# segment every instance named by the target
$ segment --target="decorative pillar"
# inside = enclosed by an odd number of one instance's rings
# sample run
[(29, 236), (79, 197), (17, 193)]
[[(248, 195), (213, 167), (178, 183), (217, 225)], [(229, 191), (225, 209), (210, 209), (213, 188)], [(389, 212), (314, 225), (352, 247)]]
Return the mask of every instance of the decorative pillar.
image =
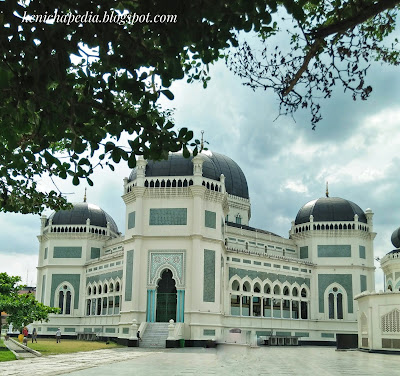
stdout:
[(139, 156), (136, 162), (137, 177), (136, 178), (136, 186), (140, 187), (144, 187), (145, 173), (146, 166), (147, 164), (147, 160), (144, 160), (142, 156)]
[(167, 340), (175, 340), (174, 334), (175, 328), (174, 320), (172, 318), (170, 321), (169, 319), (168, 331), (168, 335)]
[(134, 318), (131, 326), (130, 329), (131, 336), (130, 334), (130, 339), (136, 339), (137, 337), (137, 333), (138, 327), (136, 318), (135, 320)]

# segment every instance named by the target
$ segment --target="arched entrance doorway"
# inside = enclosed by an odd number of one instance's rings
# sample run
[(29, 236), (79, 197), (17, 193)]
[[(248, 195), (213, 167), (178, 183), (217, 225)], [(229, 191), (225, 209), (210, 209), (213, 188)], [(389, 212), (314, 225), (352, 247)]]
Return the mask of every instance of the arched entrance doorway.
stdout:
[(172, 274), (171, 270), (167, 269), (162, 272), (161, 278), (158, 283), (157, 288), (156, 320), (156, 322), (167, 322), (171, 319), (176, 320), (177, 296), (177, 292), (174, 279), (172, 278), (173, 274)]

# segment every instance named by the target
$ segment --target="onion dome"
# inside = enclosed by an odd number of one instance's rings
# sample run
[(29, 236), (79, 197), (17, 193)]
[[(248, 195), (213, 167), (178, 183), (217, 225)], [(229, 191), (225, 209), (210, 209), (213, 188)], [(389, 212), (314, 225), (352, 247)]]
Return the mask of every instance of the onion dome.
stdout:
[(295, 225), (310, 222), (310, 215), (313, 215), (313, 221), (317, 222), (348, 221), (353, 221), (356, 213), (358, 216), (358, 222), (367, 223), (367, 219), (365, 214), (361, 208), (356, 204), (348, 200), (336, 197), (323, 197), (306, 203), (299, 211), (295, 220)]
[(399, 228), (395, 230), (392, 234), (391, 239), (392, 243), (396, 249), (400, 248), (400, 226)]
[(47, 219), (46, 226), (49, 224), (49, 220), (51, 219), (53, 225), (85, 225), (88, 218), (90, 219), (90, 225), (97, 226), (107, 228), (107, 223), (109, 222), (111, 231), (118, 233), (118, 229), (116, 224), (112, 217), (102, 209), (96, 205), (85, 202), (73, 204), (73, 208), (70, 210), (62, 210), (55, 212)]
[[(221, 173), (225, 176), (225, 183), (226, 191), (232, 195), (244, 198), (249, 199), (248, 186), (245, 176), (238, 164), (228, 157), (218, 153), (213, 152), (201, 153), (204, 160), (203, 167), (203, 177), (218, 181), (220, 180)], [(193, 176), (193, 164), (192, 162), (193, 156), (185, 159), (181, 153), (169, 154), (168, 160), (154, 161), (148, 161), (145, 172), (145, 177), (188, 176)], [(136, 179), (137, 173), (136, 168), (131, 171), (128, 181), (132, 181)]]

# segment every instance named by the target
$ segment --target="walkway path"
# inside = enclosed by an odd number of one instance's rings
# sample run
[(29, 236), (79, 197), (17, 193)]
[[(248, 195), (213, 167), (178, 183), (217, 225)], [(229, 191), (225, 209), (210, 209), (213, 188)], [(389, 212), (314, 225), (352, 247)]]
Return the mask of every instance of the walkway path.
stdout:
[(24, 358), (35, 358), (38, 357), (34, 354), (28, 351), (23, 349), (23, 347), (19, 346), (16, 342), (15, 340), (11, 339), (7, 340), (4, 340), (4, 344), (12, 351), (16, 354), (17, 358), (19, 357)]
[(358, 351), (338, 352), (334, 348), (318, 347), (264, 347), (256, 349), (245, 348), (229, 349), (213, 349), (193, 348), (156, 350), (135, 348), (126, 348), (57, 355), (17, 361), (0, 363), (0, 376), (31, 375), (100, 376), (104, 375), (123, 376), (135, 376), (150, 375), (165, 376), (186, 375), (251, 376), (272, 375), (277, 376), (290, 375), (303, 376), (307, 375), (342, 376), (378, 376), (383, 375), (400, 376), (400, 355), (372, 354)]

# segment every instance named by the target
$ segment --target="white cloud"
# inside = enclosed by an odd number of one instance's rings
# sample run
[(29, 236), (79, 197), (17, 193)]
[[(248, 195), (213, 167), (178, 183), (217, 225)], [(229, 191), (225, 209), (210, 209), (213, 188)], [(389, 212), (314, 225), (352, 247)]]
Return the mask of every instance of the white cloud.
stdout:
[(36, 286), (37, 278), (37, 272), (36, 268), (38, 260), (38, 256), (34, 254), (26, 254), (14, 253), (4, 254), (0, 253), (0, 273), (5, 272), (9, 275), (16, 276), (20, 276), (22, 280), (22, 284), (25, 284), (29, 286)]

